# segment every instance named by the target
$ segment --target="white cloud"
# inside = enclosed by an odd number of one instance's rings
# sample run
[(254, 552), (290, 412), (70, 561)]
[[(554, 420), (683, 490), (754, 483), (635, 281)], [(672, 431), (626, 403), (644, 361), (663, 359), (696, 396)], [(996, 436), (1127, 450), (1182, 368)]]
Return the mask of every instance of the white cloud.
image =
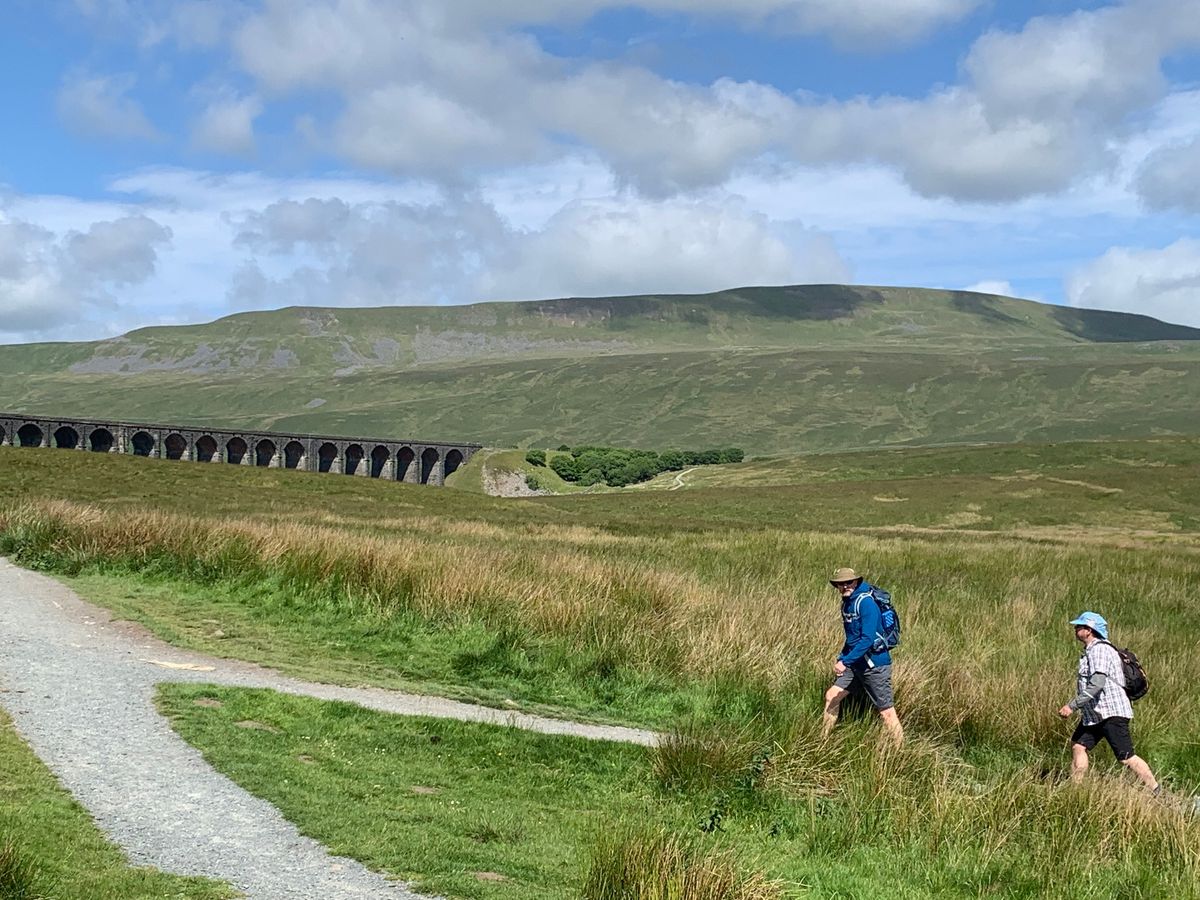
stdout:
[(963, 64), (990, 119), (994, 121), (1029, 120), (1047, 122), (1062, 118), (1119, 122), (1130, 112), (1147, 107), (1164, 94), (1167, 86), (1159, 65), (1165, 49), (1158, 24), (1142, 10), (1127, 5), (1030, 20), (1019, 32), (989, 32), (976, 41)]
[(1072, 306), (1140, 313), (1174, 323), (1200, 326), (1200, 239), (1182, 239), (1161, 249), (1112, 248), (1101, 257), (1072, 274), (1067, 280), (1067, 295)]
[(1150, 207), (1157, 210), (1178, 209), (1195, 213), (1200, 212), (1200, 137), (1184, 143), (1168, 145), (1155, 151), (1146, 158), (1137, 175), (1136, 186), (1139, 194)]
[(613, 201), (569, 204), (539, 231), (519, 236), (482, 287), (482, 294), (496, 299), (663, 292), (682, 293), (701, 292), (752, 284), (784, 284), (802, 281), (848, 281), (848, 267), (826, 235), (810, 234), (795, 248), (773, 233), (765, 218), (736, 206), (688, 202)]
[(461, 0), (445, 7), (443, 13), (457, 22), (488, 21), (526, 24), (585, 19), (602, 10), (632, 6), (658, 13), (680, 13), (729, 19), (755, 27), (769, 28), (777, 33), (826, 34), (843, 43), (867, 43), (908, 41), (924, 35), (940, 26), (960, 19), (981, 5), (981, 0), (795, 0), (642, 0), (633, 4), (616, 0), (513, 0), (500, 4), (483, 0)]
[[(895, 100), (834, 106), (821, 111), (821, 117), (834, 119), (826, 127), (800, 131), (800, 157), (886, 162), (894, 165), (913, 189), (927, 197), (947, 196), (964, 201), (1002, 202), (1065, 188), (1081, 171), (1093, 168), (1086, 161), (1095, 150), (1059, 122), (1028, 119), (993, 125), (975, 94), (957, 88), (920, 101)], [(833, 142), (832, 149), (812, 144), (813, 136)]]
[(160, 137), (158, 130), (151, 124), (138, 102), (127, 95), (136, 82), (132, 74), (92, 75), (76, 71), (65, 78), (57, 97), (57, 108), (60, 119), (69, 127), (89, 136), (118, 139), (140, 140), (152, 140)]
[(335, 197), (279, 202), (244, 217), (235, 243), (257, 254), (242, 269), (229, 294), (236, 308), (293, 305), (363, 306), (466, 302), (477, 299), (474, 289), (477, 278), (498, 255), (496, 248), (511, 238), (509, 229), (490, 205), (467, 197), (430, 205), (389, 202), (365, 202), (352, 205)]
[(1017, 297), (1011, 282), (1004, 280), (984, 280), (963, 288), (964, 291), (1009, 297)]
[(225, 152), (249, 153), (254, 145), (253, 121), (271, 102), (322, 98), (293, 118), (311, 153), (335, 155), (356, 167), (461, 186), (512, 166), (530, 166), (590, 151), (605, 160), (620, 183), (651, 197), (691, 195), (759, 166), (794, 163), (805, 166), (876, 164), (891, 166), (921, 195), (998, 204), (1063, 191), (1085, 179), (1119, 170), (1118, 148), (1169, 89), (1161, 67), (1165, 56), (1200, 43), (1185, 0), (1127, 0), (1097, 9), (1033, 18), (1018, 29), (983, 33), (964, 54), (959, 84), (935, 87), (924, 97), (867, 96), (843, 102), (802, 94), (788, 95), (767, 84), (719, 79), (710, 84), (679, 83), (633, 64), (554, 57), (525, 28), (531, 25), (584, 22), (598, 12), (631, 6), (654, 13), (725, 20), (729, 25), (787, 33), (820, 33), (852, 46), (914, 38), (981, 8), (981, 0), (672, 0), (515, 0), (503, 4), (473, 0), (267, 0), (252, 9), (227, 0), (173, 5), (159, 0), (77, 0), (123, 21), (154, 22), (163, 36), (179, 41), (190, 20), (201, 44), (227, 35), (233, 63), (255, 82), (256, 94), (214, 102), (194, 129), (196, 145)]
[(544, 113), (547, 130), (568, 132), (595, 150), (610, 164), (619, 180), (653, 196), (664, 196), (722, 183), (737, 169), (780, 142), (789, 124), (798, 120), (795, 104), (774, 88), (722, 79), (707, 89), (666, 81), (646, 71), (626, 68), (591, 67), (573, 78), (536, 87), (532, 95), (535, 106)]
[(222, 90), (209, 100), (204, 111), (197, 120), (193, 129), (192, 143), (199, 148), (225, 154), (248, 155), (255, 151), (254, 120), (263, 112), (263, 103), (256, 95), (240, 96), (229, 90)]
[(404, 174), (435, 174), (451, 180), (466, 166), (487, 162), (491, 166), (516, 161), (529, 153), (522, 145), (534, 143), (533, 134), (507, 132), (483, 113), (420, 85), (394, 84), (365, 93), (352, 100), (346, 113), (336, 126), (335, 146), (357, 165)]
[(570, 202), (537, 229), (517, 229), (488, 202), (469, 197), (448, 199), (439, 204), (367, 203), (348, 204), (337, 198), (279, 202), (245, 216), (236, 244), (256, 254), (232, 288), (235, 305), (273, 306), (300, 302), (319, 305), (372, 305), (463, 302), (490, 299), (526, 299), (585, 294), (707, 291), (739, 285), (848, 280), (849, 268), (827, 235), (805, 230), (789, 240), (774, 232), (768, 220), (737, 205), (678, 201), (655, 202), (633, 198)]
[[(777, 156), (804, 164), (879, 162), (894, 166), (921, 194), (997, 203), (1062, 190), (1080, 178), (1116, 165), (1110, 144), (1125, 133), (1131, 117), (1150, 108), (1167, 91), (1160, 60), (1190, 39), (1169, 25), (1166, 0), (1131, 0), (1129, 5), (1033, 19), (1017, 32), (988, 32), (974, 43), (963, 62), (964, 83), (935, 90), (923, 99), (867, 98), (838, 102), (784, 94), (769, 85), (720, 79), (709, 85), (680, 84), (633, 65), (562, 60), (549, 55), (530, 37), (502, 26), (586, 16), (615, 4), (599, 0), (568, 4), (551, 0), (528, 0), (511, 4), (388, 4), (372, 0), (312, 0), (302, 5), (271, 0), (260, 14), (247, 20), (235, 39), (241, 65), (267, 89), (281, 92), (337, 84), (346, 98), (345, 112), (331, 123), (329, 144), (359, 166), (448, 179), (589, 148), (606, 160), (622, 183), (659, 198), (723, 183), (739, 170)], [(909, 0), (899, 3), (759, 0), (749, 3), (642, 0), (640, 8), (834, 30), (846, 34), (954, 19), (977, 4), (952, 0)], [(324, 126), (309, 119), (317, 135)]]
[(172, 231), (144, 214), (135, 214), (111, 221), (96, 222), (85, 232), (75, 232), (67, 235), (64, 244), (69, 270), (86, 283), (106, 282), (115, 285), (131, 285), (145, 280), (154, 273), (158, 247), (171, 241)]
[(124, 37), (133, 36), (141, 48), (150, 48), (169, 40), (182, 49), (210, 49), (219, 45), (227, 36), (230, 29), (243, 12), (241, 0), (75, 0), (75, 9), (100, 31)]
[(86, 231), (71, 231), (61, 235), (41, 226), (4, 215), (0, 217), (0, 333), (24, 335), (49, 335), (59, 328), (79, 324), (79, 320), (98, 308), (110, 308), (115, 305), (111, 290), (140, 283), (154, 274), (158, 248), (170, 241), (170, 231), (144, 215), (132, 215), (113, 220), (93, 222)]

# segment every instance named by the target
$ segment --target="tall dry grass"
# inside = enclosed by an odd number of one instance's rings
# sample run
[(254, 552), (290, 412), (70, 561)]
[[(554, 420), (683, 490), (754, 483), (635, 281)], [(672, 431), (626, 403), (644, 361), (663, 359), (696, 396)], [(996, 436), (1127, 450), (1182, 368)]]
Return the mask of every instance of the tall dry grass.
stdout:
[(581, 893), (582, 900), (783, 900), (782, 886), (758, 873), (742, 873), (733, 854), (700, 847), (696, 841), (663, 831), (643, 828), (626, 828), (603, 834), (597, 841)]
[(435, 623), (480, 622), (506, 634), (561, 642), (571, 650), (636, 671), (685, 683), (730, 684), (758, 701), (739, 715), (786, 718), (816, 709), (842, 638), (836, 600), (824, 578), (833, 565), (850, 562), (893, 589), (904, 620), (906, 634), (895, 665), (898, 704), (909, 732), (969, 744), (1061, 751), (1068, 731), (1053, 713), (1071, 694), (1077, 651), (1065, 622), (1082, 608), (1099, 608), (1113, 621), (1118, 641), (1133, 644), (1150, 668), (1153, 694), (1137, 708), (1136, 735), (1186, 760), (1195, 738), (1181, 724), (1200, 719), (1200, 656), (1195, 650), (1200, 559), (1157, 552), (1036, 545), (992, 535), (924, 540), (771, 531), (624, 536), (574, 525), (560, 530), (543, 524), (510, 529), (422, 517), (381, 535), (328, 525), (210, 520), (167, 513), (128, 513), (63, 502), (42, 502), (0, 512), (0, 547), (28, 563), (65, 571), (93, 565), (202, 582), (254, 583), (269, 581), (304, 604), (372, 619), (411, 613)]
[[(744, 729), (691, 727), (672, 734), (654, 750), (653, 771), (664, 789), (707, 793), (718, 808), (711, 816), (758, 809), (777, 817), (774, 827), (802, 839), (810, 854), (836, 856), (858, 849), (927, 867), (930, 859), (960, 858), (968, 868), (990, 872), (1001, 885), (1009, 878), (1014, 896), (1195, 896), (1200, 894), (1200, 821), (1189, 798), (1152, 796), (1128, 777), (1100, 776), (1074, 785), (1051, 759), (1025, 763), (995, 758), (986, 765), (973, 765), (946, 745), (920, 737), (897, 749), (881, 734), (875, 741), (858, 732), (840, 731), (823, 740), (817, 722), (793, 721), (788, 732), (765, 740)], [(1102, 881), (1106, 871), (1162, 892), (1121, 894), (1113, 883), (1111, 895), (1082, 888)]]

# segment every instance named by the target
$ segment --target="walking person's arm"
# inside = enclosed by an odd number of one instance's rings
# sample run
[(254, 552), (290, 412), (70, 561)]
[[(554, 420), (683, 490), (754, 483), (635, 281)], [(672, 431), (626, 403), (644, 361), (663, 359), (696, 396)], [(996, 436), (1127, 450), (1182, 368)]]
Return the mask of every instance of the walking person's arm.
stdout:
[(1094, 701), (1103, 690), (1107, 682), (1107, 675), (1102, 672), (1094, 672), (1090, 676), (1084, 688), (1066, 705), (1059, 710), (1059, 715), (1066, 719), (1085, 704)]
[(861, 660), (870, 650), (881, 627), (881, 617), (878, 605), (868, 597), (864, 596), (858, 603), (859, 611), (859, 632), (854, 642), (839, 657), (839, 661), (848, 667)]

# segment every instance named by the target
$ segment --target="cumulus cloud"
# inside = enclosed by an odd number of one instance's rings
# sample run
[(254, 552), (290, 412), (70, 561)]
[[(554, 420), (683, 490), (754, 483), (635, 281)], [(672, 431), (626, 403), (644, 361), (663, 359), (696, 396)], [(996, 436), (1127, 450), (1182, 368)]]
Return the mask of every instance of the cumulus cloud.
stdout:
[(133, 35), (142, 48), (153, 47), (169, 40), (183, 50), (215, 48), (227, 37), (229, 30), (244, 12), (240, 0), (75, 0), (75, 9), (95, 27), (114, 34)]
[(60, 119), (69, 127), (88, 136), (117, 139), (156, 139), (160, 137), (158, 130), (153, 126), (136, 100), (128, 96), (135, 83), (135, 77), (129, 74), (97, 75), (75, 72), (65, 78), (57, 96), (57, 108)]
[(230, 90), (222, 90), (209, 100), (205, 109), (194, 125), (192, 138), (193, 144), (199, 148), (227, 154), (246, 155), (253, 153), (256, 145), (254, 130), (254, 120), (263, 112), (263, 103), (256, 95), (240, 96)]
[(335, 146), (345, 156), (362, 166), (418, 176), (433, 174), (452, 181), (462, 169), (485, 161), (490, 165), (516, 162), (529, 155), (526, 149), (537, 141), (532, 133), (505, 129), (485, 113), (419, 84), (393, 84), (364, 93), (354, 99), (336, 127)]
[(172, 236), (172, 231), (144, 214), (134, 214), (115, 220), (94, 223), (85, 233), (74, 232), (67, 235), (64, 242), (65, 260), (69, 271), (86, 283), (110, 283), (114, 285), (131, 285), (145, 280), (154, 273), (158, 247), (168, 243)]
[(476, 199), (457, 199), (434, 205), (393, 202), (348, 204), (337, 198), (311, 198), (304, 201), (281, 201), (244, 217), (235, 243), (258, 254), (244, 266), (229, 295), (234, 306), (272, 307), (300, 303), (310, 305), (361, 306), (466, 302), (477, 298), (474, 293), (476, 279), (499, 254), (496, 248), (510, 237), (507, 227), (491, 206)]
[[(650, 196), (663, 197), (723, 183), (744, 167), (777, 157), (807, 165), (880, 162), (893, 166), (922, 194), (996, 203), (1061, 190), (1079, 178), (1115, 164), (1109, 148), (1134, 116), (1164, 96), (1163, 57), (1200, 36), (1171, 26), (1172, 0), (1130, 0), (1125, 5), (1033, 19), (1016, 31), (990, 31), (977, 40), (964, 59), (962, 84), (934, 90), (926, 98), (867, 98), (838, 102), (785, 94), (767, 85), (721, 79), (709, 85), (679, 84), (631, 64), (570, 61), (552, 57), (530, 35), (504, 27), (588, 15), (614, 4), (599, 0), (571, 4), (541, 0), (502, 4), (381, 3), (376, 0), (312, 0), (300, 6), (275, 0), (243, 24), (235, 41), (239, 62), (267, 90), (284, 92), (337, 84), (346, 98), (345, 110), (329, 124), (331, 146), (354, 163), (405, 175), (426, 175), (446, 179), (588, 147), (604, 157), (620, 181)], [(950, 0), (823, 2), (763, 0), (748, 3), (641, 0), (642, 9), (788, 23), (798, 30), (895, 29), (903, 19), (916, 29), (964, 15), (975, 3)]]
[(865, 162), (880, 161), (894, 166), (914, 190), (927, 197), (948, 196), (959, 200), (993, 202), (1009, 201), (1034, 194), (1051, 192), (1066, 186), (1098, 151), (1063, 122), (1028, 119), (997, 124), (990, 120), (986, 109), (974, 93), (954, 88), (920, 101), (892, 99), (829, 105), (811, 115), (812, 128), (799, 128), (794, 152), (806, 162), (837, 162), (848, 158)]
[(1160, 148), (1149, 155), (1140, 168), (1136, 180), (1136, 187), (1140, 196), (1150, 208), (1157, 210), (1178, 209), (1188, 212), (1200, 212), (1200, 137), (1185, 143), (1175, 144)]
[[(255, 252), (281, 255), (308, 248), (323, 256), (344, 238), (352, 213), (350, 205), (337, 197), (326, 199), (311, 197), (303, 201), (283, 200), (274, 203), (262, 210), (247, 213), (234, 242)], [(401, 207), (392, 205), (384, 208), (396, 209)]]
[(32, 223), (0, 216), (0, 333), (17, 334), (29, 333), (46, 334), (63, 325), (81, 318), (94, 308), (114, 306), (111, 290), (143, 282), (155, 272), (158, 248), (170, 241), (171, 231), (146, 216), (138, 214), (94, 223), (85, 231), (69, 231), (61, 235)]
[(655, 292), (703, 292), (740, 285), (847, 280), (849, 270), (825, 236), (813, 235), (798, 252), (773, 233), (764, 218), (734, 206), (676, 201), (657, 203), (581, 202), (568, 205), (539, 231), (516, 236), (504, 261), (493, 270), (482, 293), (499, 299)]
[(604, 10), (634, 5), (654, 13), (679, 13), (732, 20), (751, 27), (768, 28), (777, 33), (828, 35), (840, 43), (872, 46), (884, 40), (894, 43), (908, 41), (923, 36), (938, 27), (962, 18), (981, 5), (982, 0), (843, 0), (833, 3), (823, 0), (642, 0), (633, 4), (619, 0), (516, 0), (501, 4), (480, 0), (461, 0), (444, 11), (447, 16), (458, 22), (480, 21), (534, 24), (584, 20)]
[(808, 231), (789, 241), (774, 232), (767, 220), (736, 205), (679, 201), (658, 202), (630, 199), (570, 203), (537, 229), (516, 229), (490, 204), (474, 197), (457, 197), (435, 205), (396, 203), (347, 203), (337, 198), (279, 202), (245, 216), (236, 243), (254, 254), (231, 289), (236, 305), (275, 306), (293, 303), (324, 305), (373, 305), (462, 302), (486, 299), (525, 299), (587, 294), (708, 291), (737, 285), (848, 280), (849, 270), (828, 236)]
[(1166, 81), (1161, 71), (1161, 59), (1167, 48), (1159, 25), (1141, 9), (1127, 5), (1061, 16), (1033, 18), (1018, 32), (992, 31), (982, 36), (971, 48), (964, 65), (987, 113), (994, 121), (1025, 120), (1050, 121), (1065, 116), (1117, 123), (1131, 111), (1146, 107), (1165, 92)]
[(1067, 282), (1068, 299), (1072, 306), (1140, 313), (1174, 323), (1200, 326), (1200, 239), (1182, 239), (1164, 248), (1156, 249), (1112, 248), (1100, 258), (1090, 263), (1071, 275)]
[(1169, 89), (1161, 63), (1171, 53), (1200, 44), (1200, 31), (1183, 0), (1132, 0), (1069, 14), (1037, 16), (1015, 30), (990, 29), (964, 55), (959, 83), (933, 89), (926, 97), (867, 97), (845, 101), (783, 93), (768, 85), (719, 79), (710, 84), (678, 83), (636, 64), (556, 57), (543, 48), (529, 26), (582, 22), (602, 11), (631, 6), (653, 13), (726, 20), (731, 26), (827, 36), (858, 47), (886, 37), (890, 46), (961, 19), (983, 5), (981, 0), (682, 0), (516, 0), (503, 4), (472, 0), (268, 0), (254, 8), (222, 0), (173, 4), (160, 0), (76, 0), (89, 9), (123, 10), (125, 19), (153, 23), (164, 40), (194, 29), (198, 42), (229, 40), (235, 64), (256, 83), (256, 94), (213, 102), (194, 127), (195, 145), (240, 154), (254, 149), (253, 119), (285, 95), (337, 92), (340, 106), (318, 105), (295, 119), (311, 150), (340, 157), (355, 166), (461, 186), (506, 166), (537, 164), (587, 149), (604, 158), (621, 184), (658, 199), (720, 185), (749, 168), (782, 162), (809, 166), (881, 163), (892, 167), (923, 196), (1001, 203), (1061, 190), (1119, 165), (1114, 146)]

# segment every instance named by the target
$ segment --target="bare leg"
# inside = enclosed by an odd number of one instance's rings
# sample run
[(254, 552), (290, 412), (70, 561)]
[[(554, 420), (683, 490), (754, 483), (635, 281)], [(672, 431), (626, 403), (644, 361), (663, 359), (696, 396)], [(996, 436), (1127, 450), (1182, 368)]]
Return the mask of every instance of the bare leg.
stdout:
[(1138, 756), (1135, 755), (1123, 761), (1123, 765), (1135, 774), (1145, 787), (1151, 790), (1157, 789), (1158, 783), (1155, 777), (1146, 762)]
[(823, 714), (822, 737), (828, 737), (837, 721), (842, 701), (849, 695), (849, 690), (833, 686), (827, 690), (825, 697), (825, 703)]
[(1088, 750), (1083, 746), (1079, 744), (1072, 744), (1072, 751), (1073, 757), (1071, 779), (1074, 783), (1081, 783), (1089, 768), (1089, 763)]
[(894, 743), (896, 747), (901, 746), (903, 742), (904, 732), (897, 713), (894, 707), (879, 712), (883, 723)]

